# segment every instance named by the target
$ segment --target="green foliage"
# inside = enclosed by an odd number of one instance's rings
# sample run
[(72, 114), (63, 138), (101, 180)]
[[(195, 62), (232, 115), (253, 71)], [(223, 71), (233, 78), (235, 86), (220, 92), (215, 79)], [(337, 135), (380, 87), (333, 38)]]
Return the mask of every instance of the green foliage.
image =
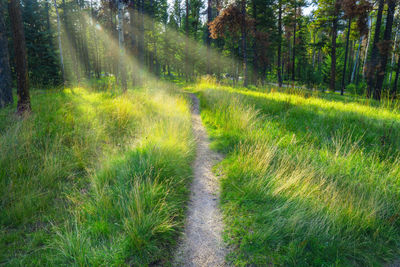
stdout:
[(366, 86), (367, 86), (365, 82), (357, 84), (350, 84), (346, 86), (346, 91), (350, 93), (350, 94), (357, 95), (361, 95), (365, 94), (366, 90)]
[(116, 77), (112, 75), (108, 76), (105, 76), (98, 79), (95, 78), (91, 79), (89, 84), (90, 88), (101, 91), (111, 91), (115, 89), (117, 85), (116, 81)]
[(23, 14), (26, 45), (28, 60), (29, 75), (31, 84), (38, 87), (41, 86), (51, 86), (60, 84), (62, 77), (61, 78), (60, 66), (58, 60), (58, 56), (53, 42), (54, 40), (52, 25), (50, 23), (50, 11), (51, 3), (46, 1), (29, 0), (23, 1), (24, 5), (22, 10)]
[(340, 98), (332, 94), (324, 94), (298, 89), (289, 89), (284, 93), (272, 88), (268, 91), (248, 91), (242, 88), (235, 89), (200, 83), (199, 88), (202, 102), (202, 118), (206, 123), (217, 149), (226, 153), (226, 158), (219, 166), (222, 190), (221, 201), (227, 229), (225, 240), (234, 248), (228, 259), (235, 265), (242, 266), (254, 265), (259, 266), (271, 265), (286, 266), (323, 266), (340, 265), (377, 266), (395, 260), (399, 253), (398, 240), (400, 236), (400, 228), (397, 211), (400, 207), (399, 182), (400, 115), (397, 111), (371, 105), (356, 98)]

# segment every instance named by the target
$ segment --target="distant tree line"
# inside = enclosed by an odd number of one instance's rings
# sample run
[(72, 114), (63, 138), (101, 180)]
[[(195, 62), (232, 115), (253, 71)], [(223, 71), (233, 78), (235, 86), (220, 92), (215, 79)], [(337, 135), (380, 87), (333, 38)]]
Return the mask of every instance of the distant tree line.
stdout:
[[(204, 74), (212, 75), (221, 80), (228, 77), (235, 85), (241, 83), (245, 86), (268, 83), (298, 83), (310, 87), (362, 94), (379, 100), (383, 94), (395, 98), (398, 90), (400, 65), (399, 48), (400, 23), (399, 0), (321, 0), (312, 2), (304, 0), (174, 0), (169, 6), (166, 0), (0, 0), (0, 107), (12, 103), (11, 87), (17, 87), (19, 113), (29, 109), (29, 87), (40, 88), (101, 79), (115, 80), (125, 91), (129, 85), (138, 85), (150, 77), (157, 79), (183, 79), (191, 81)], [(310, 14), (303, 14), (309, 4), (315, 10)]]

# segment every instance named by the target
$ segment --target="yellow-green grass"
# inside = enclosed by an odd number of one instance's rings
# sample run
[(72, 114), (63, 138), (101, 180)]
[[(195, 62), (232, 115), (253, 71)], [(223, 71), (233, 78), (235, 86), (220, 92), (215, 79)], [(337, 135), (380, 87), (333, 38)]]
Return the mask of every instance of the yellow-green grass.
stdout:
[(199, 92), (202, 105), (202, 117), (214, 141), (213, 146), (226, 154), (226, 158), (217, 168), (221, 173), (221, 204), (226, 224), (225, 239), (233, 249), (228, 259), (236, 266), (268, 266), (272, 265), (285, 266), (350, 266), (378, 266), (400, 258), (400, 159), (399, 155), (400, 141), (400, 115), (396, 110), (383, 108), (376, 104), (350, 98), (340, 99), (335, 96), (296, 90), (280, 91), (275, 89), (251, 91), (243, 88), (233, 88), (202, 83), (195, 87)]
[(0, 265), (13, 266), (98, 266), (145, 265), (153, 263), (168, 263), (177, 236), (182, 226), (184, 209), (191, 173), (190, 163), (193, 157), (194, 144), (191, 130), (190, 111), (187, 99), (174, 89), (136, 89), (120, 95), (80, 88), (55, 91), (33, 91), (32, 100), (33, 114), (23, 120), (13, 115), (14, 107), (0, 110)]

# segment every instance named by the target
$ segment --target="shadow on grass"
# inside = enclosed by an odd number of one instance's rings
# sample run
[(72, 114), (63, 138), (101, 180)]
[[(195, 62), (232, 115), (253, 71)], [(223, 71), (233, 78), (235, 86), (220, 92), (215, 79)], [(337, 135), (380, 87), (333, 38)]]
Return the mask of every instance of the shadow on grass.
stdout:
[[(336, 265), (380, 265), (395, 258), (399, 251), (396, 240), (400, 237), (400, 224), (397, 213), (399, 207), (398, 178), (398, 146), (398, 130), (386, 141), (388, 147), (380, 147), (381, 136), (385, 131), (384, 119), (366, 118), (361, 114), (349, 111), (332, 110), (314, 105), (310, 107), (306, 103), (298, 105), (294, 102), (223, 90), (211, 89), (200, 92), (202, 101), (202, 115), (215, 141), (217, 147), (229, 155), (221, 165), (224, 171), (222, 183), (222, 205), (228, 227), (226, 237), (237, 249), (231, 255), (233, 263), (238, 264), (307, 266)], [(236, 128), (223, 113), (232, 112), (238, 121), (250, 118), (254, 123), (242, 128)], [(272, 164), (264, 162), (263, 156), (275, 150)], [(246, 115), (247, 110), (256, 116), (254, 120)], [(232, 111), (239, 107), (240, 112)]]
[(217, 91), (223, 91), (240, 98), (242, 102), (255, 106), (255, 108), (260, 110), (262, 115), (266, 115), (265, 121), (273, 122), (284, 132), (290, 132), (301, 138), (305, 138), (305, 141), (312, 142), (315, 146), (320, 147), (324, 144), (330, 146), (332, 145), (332, 138), (339, 133), (350, 138), (347, 142), (356, 143), (367, 152), (379, 153), (380, 156), (384, 158), (392, 157), (393, 154), (397, 154), (400, 149), (400, 121), (393, 119), (370, 117), (366, 114), (362, 114), (355, 112), (323, 107), (318, 105), (305, 103), (297, 104), (289, 100), (279, 100), (266, 97), (262, 95), (256, 95), (248, 94), (244, 91), (228, 91), (217, 89), (210, 89), (210, 92)]

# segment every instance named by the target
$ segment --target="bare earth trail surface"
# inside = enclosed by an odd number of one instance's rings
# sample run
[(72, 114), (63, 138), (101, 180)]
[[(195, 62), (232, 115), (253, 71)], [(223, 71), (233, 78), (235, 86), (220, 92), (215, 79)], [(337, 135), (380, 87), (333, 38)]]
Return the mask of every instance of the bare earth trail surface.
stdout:
[(219, 186), (218, 181), (212, 171), (212, 166), (222, 158), (219, 154), (210, 150), (209, 146), (210, 142), (200, 117), (199, 102), (198, 98), (192, 93), (192, 115), (193, 129), (197, 143), (197, 153), (193, 168), (194, 168), (194, 176), (191, 188), (191, 193), (186, 222), (185, 231), (178, 249), (173, 266), (211, 266), (215, 267), (222, 266), (228, 266), (225, 262), (226, 249), (221, 236), (223, 229), (222, 216), (218, 207), (219, 199)]

